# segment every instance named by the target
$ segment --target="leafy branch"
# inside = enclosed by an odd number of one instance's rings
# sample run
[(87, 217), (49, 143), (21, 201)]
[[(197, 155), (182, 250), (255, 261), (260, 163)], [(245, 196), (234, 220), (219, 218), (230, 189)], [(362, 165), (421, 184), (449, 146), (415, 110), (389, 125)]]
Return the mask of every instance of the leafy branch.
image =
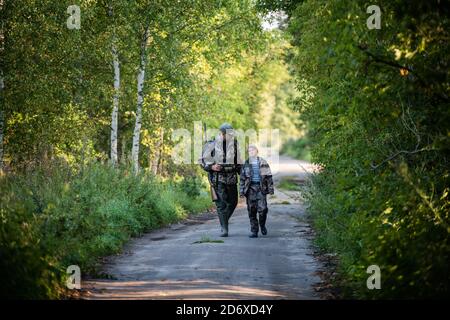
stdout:
[(406, 109), (406, 112), (403, 104), (401, 100), (400, 95), (399, 97), (402, 108), (402, 113), (401, 122), (405, 129), (413, 134), (416, 138), (416, 144), (413, 150), (400, 150), (391, 155), (383, 160), (379, 164), (375, 165), (372, 162), (370, 165), (373, 170), (375, 170), (383, 165), (388, 162), (394, 159), (403, 154), (408, 155), (419, 153), (424, 151), (428, 151), (433, 150), (428, 146), (421, 148), (419, 148), (421, 141), (421, 136), (417, 129), (417, 127), (414, 122), (411, 115), (409, 105)]

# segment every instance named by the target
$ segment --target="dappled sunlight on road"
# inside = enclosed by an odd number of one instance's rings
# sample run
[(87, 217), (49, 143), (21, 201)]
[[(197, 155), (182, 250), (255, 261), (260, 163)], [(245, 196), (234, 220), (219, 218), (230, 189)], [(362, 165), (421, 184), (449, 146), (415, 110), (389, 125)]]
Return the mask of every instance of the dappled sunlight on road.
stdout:
[[(282, 299), (287, 297), (280, 292), (242, 285), (226, 285), (208, 280), (198, 280), (182, 281), (165, 280), (161, 281), (89, 281), (84, 283), (84, 287), (87, 291), (85, 299), (147, 299), (150, 297), (157, 299), (253, 299), (257, 298), (264, 299)], [(113, 292), (106, 297), (98, 293), (103, 290), (107, 290)], [(102, 288), (98, 291), (91, 292), (92, 288)]]

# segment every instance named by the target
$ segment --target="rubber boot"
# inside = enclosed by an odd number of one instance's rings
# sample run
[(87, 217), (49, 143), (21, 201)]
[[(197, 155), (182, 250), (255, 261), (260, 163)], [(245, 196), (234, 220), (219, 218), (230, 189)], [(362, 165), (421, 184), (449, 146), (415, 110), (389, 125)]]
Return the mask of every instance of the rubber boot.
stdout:
[(263, 235), (267, 235), (267, 230), (265, 226), (261, 226), (261, 232)]
[(218, 214), (222, 232), (220, 236), (223, 237), (227, 237), (228, 235), (228, 224), (226, 220), (226, 219), (222, 213), (220, 213)]
[(221, 236), (222, 237), (228, 237), (228, 218), (229, 217), (225, 216), (223, 218), (223, 232)]

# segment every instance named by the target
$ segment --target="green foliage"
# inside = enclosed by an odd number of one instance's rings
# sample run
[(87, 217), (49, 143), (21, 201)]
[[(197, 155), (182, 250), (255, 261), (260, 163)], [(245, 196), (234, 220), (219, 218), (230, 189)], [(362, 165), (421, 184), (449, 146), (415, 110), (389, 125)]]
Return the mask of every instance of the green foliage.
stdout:
[(190, 197), (194, 198), (200, 196), (201, 191), (203, 186), (202, 181), (200, 180), (198, 176), (187, 176), (182, 180), (179, 186), (181, 191), (183, 192)]
[[(7, 166), (16, 169), (50, 158), (62, 157), (74, 164), (85, 161), (88, 157), (105, 160), (110, 152), (109, 138), (113, 91), (112, 46), (117, 49), (120, 67), (119, 118), (119, 153), (126, 157), (130, 150), (133, 129), (136, 100), (136, 70), (140, 62), (142, 32), (148, 25), (150, 34), (147, 44), (147, 63), (144, 91), (144, 99), (141, 165), (151, 168), (170, 158), (171, 145), (170, 136), (172, 128), (184, 127), (189, 128), (193, 121), (204, 118), (208, 94), (205, 89), (211, 78), (219, 75), (221, 71), (238, 65), (243, 54), (252, 55), (264, 48), (260, 19), (250, 1), (202, 1), (153, 0), (137, 1), (113, 0), (108, 2), (85, 0), (78, 1), (81, 11), (81, 29), (72, 31), (66, 27), (67, 7), (71, 3), (48, 0), (38, 1), (18, 1), (4, 0), (0, 6), (2, 25), (0, 32), (0, 72), (6, 88), (0, 92), (2, 124), (4, 119), (5, 136), (0, 143), (4, 144), (4, 159)], [(164, 171), (160, 164), (154, 172)], [(236, 105), (227, 105), (234, 110)]]
[(110, 131), (114, 76), (112, 46), (117, 49), (120, 68), (119, 119), (118, 146), (119, 162), (125, 163), (130, 152), (135, 119), (136, 97), (136, 71), (139, 66), (143, 30), (148, 26), (150, 31), (147, 47), (141, 138), (140, 165), (156, 173), (164, 174), (171, 173), (172, 130), (179, 127), (191, 130), (193, 121), (204, 121), (210, 129), (225, 121), (231, 122), (237, 129), (279, 127), (283, 139), (290, 131), (294, 132), (296, 119), (286, 105), (294, 90), (284, 59), (285, 48), (289, 45), (284, 34), (278, 31), (267, 32), (262, 30), (260, 15), (252, 1), (203, 1), (152, 0), (138, 1), (114, 0), (108, 2), (85, 0), (79, 1), (82, 21), (80, 30), (69, 30), (66, 26), (68, 3), (45, 0), (37, 2), (4, 0), (0, 9), (0, 15), (4, 24), (1, 34), (0, 72), (4, 77), (5, 88), (0, 94), (5, 133), (3, 141), (5, 165), (10, 170), (16, 170), (47, 159), (63, 158), (74, 166), (93, 159), (106, 160), (110, 152)]
[[(192, 129), (194, 121), (204, 121), (211, 129), (226, 120), (243, 129), (275, 126), (287, 131), (295, 129), (296, 118), (291, 118), (287, 103), (294, 91), (283, 55), (288, 43), (281, 32), (264, 32), (261, 26), (261, 17), (253, 1), (155, 0), (130, 1), (126, 0), (82, 0), (72, 3), (51, 0), (33, 1), (2, 0), (0, 6), (0, 79), (5, 88), (0, 91), (0, 175), (1, 224), (0, 269), (8, 276), (1, 288), (1, 297), (52, 298), (62, 296), (65, 268), (71, 264), (79, 264), (83, 273), (96, 271), (98, 257), (117, 252), (129, 238), (184, 217), (190, 212), (199, 212), (212, 204), (204, 183), (194, 176), (201, 176), (197, 165), (175, 165), (170, 157), (175, 142), (170, 138), (175, 128)], [(149, 31), (144, 58), (146, 62), (139, 161), (143, 173), (136, 176), (127, 169), (135, 120), (137, 88), (136, 77), (140, 63), (143, 32), (147, 27)], [(114, 89), (113, 51), (117, 51), (120, 69), (120, 89), (118, 93), (118, 140), (119, 168), (112, 168), (107, 163), (110, 152), (111, 116)], [(81, 30), (71, 30), (66, 27), (68, 5), (77, 4), (81, 9)]]
[(186, 217), (188, 213), (201, 211), (212, 205), (209, 196), (202, 190), (200, 185), (185, 181), (163, 181), (159, 178), (146, 174), (134, 175), (126, 166), (118, 169), (92, 162), (80, 172), (74, 172), (64, 165), (55, 165), (37, 168), (27, 174), (2, 176), (0, 182), (0, 217), (0, 269), (4, 275), (0, 296), (12, 298), (57, 298), (64, 294), (63, 283), (66, 267), (73, 264), (79, 265), (83, 274), (96, 273), (99, 257), (119, 252), (126, 241), (131, 237)]
[(279, 30), (261, 33), (258, 41), (264, 44), (260, 49), (244, 54), (237, 64), (224, 68), (210, 79), (205, 88), (204, 105), (202, 109), (202, 118), (207, 124), (209, 128), (217, 128), (221, 123), (226, 122), (232, 123), (234, 127), (245, 130), (250, 129), (265, 129), (272, 128), (280, 130), (281, 140), (289, 136), (298, 136), (299, 119), (292, 116), (292, 110), (288, 106), (289, 101), (293, 98), (295, 91), (284, 55), (289, 46), (288, 37)]
[(292, 191), (300, 191), (301, 189), (299, 185), (299, 181), (294, 177), (290, 176), (282, 177), (278, 185), (278, 188), (285, 190)]
[(307, 135), (303, 137), (298, 139), (290, 139), (282, 146), (281, 153), (292, 157), (298, 159), (309, 161), (311, 160), (311, 153), (310, 155), (311, 144), (309, 139)]
[[(450, 111), (448, 107), (449, 85), (448, 81), (449, 27), (448, 7), (434, 1), (378, 1), (382, 13), (380, 30), (369, 30), (366, 25), (366, 1), (302, 1), (291, 13), (289, 30), (293, 37), (292, 63), (300, 95), (294, 103), (308, 126), (312, 160), (324, 168), (314, 177), (308, 198), (309, 210), (317, 230), (318, 242), (323, 248), (338, 253), (347, 296), (362, 298), (427, 298), (446, 297), (449, 293), (450, 228), (449, 209), (449, 157), (450, 135), (448, 129)], [(367, 267), (374, 264), (381, 267), (381, 290), (368, 290), (366, 286)]]

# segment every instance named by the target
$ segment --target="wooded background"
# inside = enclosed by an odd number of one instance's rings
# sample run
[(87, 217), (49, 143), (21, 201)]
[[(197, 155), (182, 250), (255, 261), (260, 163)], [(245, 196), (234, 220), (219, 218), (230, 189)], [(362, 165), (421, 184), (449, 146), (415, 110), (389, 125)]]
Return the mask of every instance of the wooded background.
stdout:
[[(280, 128), (284, 153), (312, 160), (323, 168), (303, 192), (317, 236), (316, 244), (326, 252), (336, 253), (339, 261), (337, 284), (347, 298), (431, 298), (448, 296), (449, 284), (449, 115), (449, 25), (447, 1), (377, 1), (381, 11), (381, 29), (367, 28), (367, 1), (333, 0), (227, 0), (80, 0), (68, 1), (0, 0), (0, 265), (2, 298), (61, 298), (67, 295), (64, 284), (66, 266), (77, 263), (85, 273), (97, 273), (99, 258), (119, 251), (124, 243), (132, 236), (185, 217), (188, 213), (206, 210), (211, 204), (203, 176), (196, 165), (174, 165), (170, 157), (174, 142), (170, 138), (174, 128), (193, 129), (193, 121), (202, 121), (212, 128), (227, 120), (239, 129)], [(382, 269), (382, 290), (366, 290), (367, 266), (374, 264)], [(68, 6), (79, 5), (81, 12), (81, 29), (67, 28)], [(283, 12), (276, 28), (263, 28), (263, 18), (274, 11)]]

